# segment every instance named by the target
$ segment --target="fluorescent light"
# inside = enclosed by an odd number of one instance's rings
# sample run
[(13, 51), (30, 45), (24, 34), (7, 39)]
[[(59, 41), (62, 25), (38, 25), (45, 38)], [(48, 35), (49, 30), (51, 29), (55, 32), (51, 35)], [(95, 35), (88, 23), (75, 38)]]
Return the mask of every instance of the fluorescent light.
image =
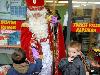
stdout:
[(58, 3), (68, 3), (68, 1), (58, 1)]
[[(53, 1), (46, 1), (46, 3), (53, 3)], [(56, 1), (55, 2), (56, 4)]]
[[(66, 4), (56, 4), (56, 6), (64, 6)], [(48, 5), (51, 6), (53, 6), (53, 4)]]
[(100, 2), (87, 2), (90, 4), (100, 4)]
[(72, 7), (80, 7), (80, 5), (75, 5)]
[[(87, 2), (89, 1), (85, 2), (77, 1), (72, 1), (72, 3), (76, 3), (83, 4), (81, 3), (85, 4), (87, 3), (90, 4), (100, 4), (100, 2)], [(58, 3), (68, 3), (68, 1), (58, 1)], [(48, 3), (53, 3), (53, 1), (49, 0), (51, 1), (45, 1)], [(55, 2), (56, 4), (56, 1)]]
[(72, 1), (72, 3), (80, 3), (78, 4), (84, 3), (88, 3), (86, 2), (82, 2), (76, 1)]

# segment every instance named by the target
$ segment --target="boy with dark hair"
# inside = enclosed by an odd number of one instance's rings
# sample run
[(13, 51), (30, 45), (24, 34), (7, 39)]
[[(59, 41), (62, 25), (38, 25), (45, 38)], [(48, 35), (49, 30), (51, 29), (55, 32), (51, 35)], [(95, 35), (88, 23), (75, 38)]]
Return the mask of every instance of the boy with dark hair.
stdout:
[(12, 54), (11, 58), (12, 56), (13, 63), (13, 67), (8, 70), (7, 75), (38, 75), (41, 70), (42, 66), (42, 60), (38, 57), (39, 58), (35, 58), (35, 61), (37, 62), (28, 64), (28, 62), (26, 60), (26, 55), (24, 51), (24, 50), (21, 49), (21, 48), (17, 50)]
[(68, 46), (68, 58), (66, 58), (62, 59), (58, 66), (61, 71), (62, 71), (62, 75), (86, 75), (85, 69), (83, 64), (79, 57), (78, 56), (80, 52), (81, 46), (81, 44), (77, 42), (73, 41), (75, 42), (71, 42)]
[(13, 61), (13, 63), (18, 64), (20, 64), (26, 61), (26, 56), (25, 52), (20, 49), (18, 49), (18, 50), (14, 52), (11, 56), (11, 57)]

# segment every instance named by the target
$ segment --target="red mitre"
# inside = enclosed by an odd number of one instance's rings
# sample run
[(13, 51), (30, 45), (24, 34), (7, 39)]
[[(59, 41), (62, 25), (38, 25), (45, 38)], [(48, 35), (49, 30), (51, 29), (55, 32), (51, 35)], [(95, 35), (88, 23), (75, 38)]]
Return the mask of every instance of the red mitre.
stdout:
[(26, 0), (27, 7), (31, 10), (42, 10), (44, 7), (44, 0)]

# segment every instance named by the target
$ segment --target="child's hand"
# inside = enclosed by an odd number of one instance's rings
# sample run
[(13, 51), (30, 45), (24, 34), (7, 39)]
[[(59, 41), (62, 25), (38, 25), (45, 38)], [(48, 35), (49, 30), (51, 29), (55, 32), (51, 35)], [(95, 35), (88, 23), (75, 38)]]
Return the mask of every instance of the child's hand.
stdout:
[(68, 57), (68, 62), (73, 62), (74, 58), (70, 57)]
[(43, 55), (39, 55), (39, 58), (42, 59), (43, 59)]

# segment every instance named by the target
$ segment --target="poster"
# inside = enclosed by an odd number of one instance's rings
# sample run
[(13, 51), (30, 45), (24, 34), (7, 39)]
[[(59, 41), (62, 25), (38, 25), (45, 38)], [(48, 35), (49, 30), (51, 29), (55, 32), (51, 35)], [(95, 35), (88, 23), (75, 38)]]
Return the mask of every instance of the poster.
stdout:
[(26, 4), (25, 4), (24, 0), (0, 0), (0, 20), (26, 20)]
[(21, 28), (22, 21), (13, 21), (9, 20), (11, 21), (5, 20), (0, 20), (0, 40), (1, 44), (0, 42), (0, 47), (4, 47), (15, 46), (20, 46), (20, 36), (21, 32), (20, 28)]

